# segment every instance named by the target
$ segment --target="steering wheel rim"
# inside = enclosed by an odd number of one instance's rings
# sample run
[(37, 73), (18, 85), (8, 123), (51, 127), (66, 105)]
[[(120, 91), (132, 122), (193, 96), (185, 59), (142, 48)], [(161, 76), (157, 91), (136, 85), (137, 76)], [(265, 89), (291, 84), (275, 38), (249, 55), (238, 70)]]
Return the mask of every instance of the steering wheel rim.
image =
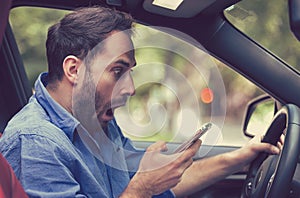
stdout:
[(265, 197), (269, 198), (276, 197), (287, 197), (290, 189), (290, 185), (296, 168), (300, 151), (300, 109), (295, 105), (291, 104), (287, 104), (280, 109), (275, 115), (262, 141), (276, 145), (281, 135), (285, 130), (285, 141), (281, 153), (277, 156), (260, 153), (255, 160), (251, 163), (243, 188), (241, 197), (244, 198)]

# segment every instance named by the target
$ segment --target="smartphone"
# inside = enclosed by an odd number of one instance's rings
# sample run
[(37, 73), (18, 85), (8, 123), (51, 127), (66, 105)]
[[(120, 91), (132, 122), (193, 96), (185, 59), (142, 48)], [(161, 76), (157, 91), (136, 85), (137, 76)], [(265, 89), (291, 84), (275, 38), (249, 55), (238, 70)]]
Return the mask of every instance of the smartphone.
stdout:
[(211, 127), (212, 127), (212, 123), (205, 123), (195, 134), (195, 135), (191, 137), (191, 138), (184, 142), (177, 148), (175, 149), (174, 153), (182, 152), (183, 151), (190, 147), (192, 144), (196, 142), (196, 140), (197, 140), (203, 135), (207, 132), (208, 132)]

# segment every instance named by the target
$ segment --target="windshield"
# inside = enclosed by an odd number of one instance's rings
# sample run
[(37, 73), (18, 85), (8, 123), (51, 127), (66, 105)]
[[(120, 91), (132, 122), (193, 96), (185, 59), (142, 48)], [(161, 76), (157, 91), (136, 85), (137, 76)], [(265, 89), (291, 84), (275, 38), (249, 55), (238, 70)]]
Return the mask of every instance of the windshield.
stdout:
[[(293, 67), (299, 71), (300, 71), (300, 43), (293, 34), (290, 29), (289, 23), (288, 6), (288, 1), (278, 0), (274, 0), (270, 1), (266, 0), (244, 0), (233, 6), (228, 8), (225, 12), (225, 17), (237, 28), (248, 36), (279, 57), (285, 62)], [(259, 4), (261, 6), (256, 6)]]

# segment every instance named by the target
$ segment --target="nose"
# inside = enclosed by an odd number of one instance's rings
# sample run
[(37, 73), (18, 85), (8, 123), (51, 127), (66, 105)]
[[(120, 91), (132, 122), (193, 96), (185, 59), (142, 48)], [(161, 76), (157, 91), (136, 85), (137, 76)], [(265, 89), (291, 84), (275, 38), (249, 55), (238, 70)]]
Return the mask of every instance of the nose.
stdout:
[(121, 90), (121, 95), (133, 96), (135, 93), (135, 88), (134, 84), (133, 79), (130, 72), (128, 72), (123, 76), (123, 80), (121, 82), (121, 88), (120, 92)]

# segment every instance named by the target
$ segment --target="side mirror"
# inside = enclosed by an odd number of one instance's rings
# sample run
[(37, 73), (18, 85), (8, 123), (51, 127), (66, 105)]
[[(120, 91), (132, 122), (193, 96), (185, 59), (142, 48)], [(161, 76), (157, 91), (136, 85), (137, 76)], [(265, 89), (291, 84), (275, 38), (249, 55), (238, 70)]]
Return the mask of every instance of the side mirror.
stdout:
[(300, 41), (300, 0), (289, 0), (288, 5), (289, 3), (289, 13), (290, 27), (292, 31), (298, 40)]
[(275, 102), (269, 95), (262, 95), (249, 102), (247, 108), (244, 119), (243, 127), (243, 131), (245, 135), (249, 137), (253, 137), (256, 135), (260, 134), (265, 133), (272, 120), (274, 115), (276, 111), (276, 107)]

